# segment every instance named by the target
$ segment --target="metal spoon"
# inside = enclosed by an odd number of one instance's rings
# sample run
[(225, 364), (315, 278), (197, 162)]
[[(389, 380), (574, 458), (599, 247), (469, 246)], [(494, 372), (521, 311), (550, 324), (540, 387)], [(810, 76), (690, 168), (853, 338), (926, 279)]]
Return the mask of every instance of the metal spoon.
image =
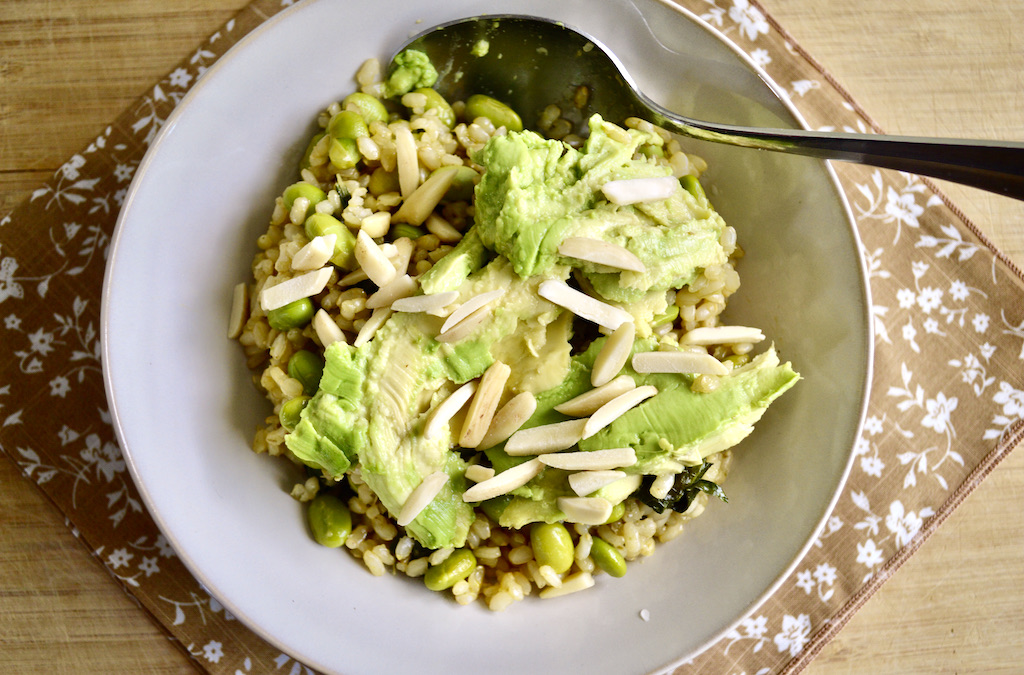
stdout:
[[(435, 89), (449, 100), (465, 100), (470, 94), (483, 93), (503, 101), (519, 113), (529, 128), (548, 104), (560, 105), (564, 115), (575, 112), (578, 127), (595, 111), (610, 121), (620, 123), (633, 115), (685, 136), (739, 146), (859, 163), (944, 179), (1024, 200), (1024, 143), (755, 128), (699, 121), (671, 112), (640, 92), (617, 58), (596, 39), (558, 22), (538, 17), (514, 15), (486, 15), (453, 21), (430, 28), (410, 40), (400, 51), (415, 49), (426, 53), (440, 74)], [(586, 102), (582, 103), (581, 87), (586, 87)]]

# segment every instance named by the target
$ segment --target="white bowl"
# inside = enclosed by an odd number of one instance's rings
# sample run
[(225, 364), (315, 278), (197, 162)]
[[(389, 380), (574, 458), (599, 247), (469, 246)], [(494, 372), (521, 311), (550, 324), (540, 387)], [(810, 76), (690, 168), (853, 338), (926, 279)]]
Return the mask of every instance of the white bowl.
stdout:
[(428, 4), (381, 0), (357, 11), (344, 0), (314, 0), (284, 11), (247, 36), (207, 73), (178, 107), (137, 171), (114, 235), (103, 297), (103, 336), (106, 385), (117, 433), (133, 476), (152, 515), (191, 571), (239, 619), (290, 655), (321, 671), (351, 673), (406, 672), (562, 672), (625, 673), (663, 669), (702, 650), (767, 598), (807, 551), (842, 487), (863, 412), (872, 360), (868, 293), (856, 235), (844, 198), (828, 165), (818, 161), (708, 144), (696, 148), (711, 164), (704, 183), (748, 254), (739, 267), (743, 283), (729, 310), (731, 322), (762, 327), (805, 379), (776, 403), (738, 452), (728, 483), (729, 504), (715, 503), (677, 539), (618, 579), (602, 576), (595, 589), (554, 601), (528, 600), (498, 614), (479, 606), (461, 607), (401, 577), (374, 578), (349, 555), (314, 544), (304, 524), (302, 507), (287, 495), (299, 472), (249, 449), (253, 429), (270, 408), (252, 386), (238, 346), (224, 337), (232, 285), (248, 277), (256, 236), (265, 229), (274, 196), (289, 182), (319, 110), (353, 90), (351, 75), (369, 55), (386, 60), (410, 35), (436, 23), (480, 13), (531, 13), (560, 19), (599, 38), (615, 51), (644, 90), (663, 103), (699, 117), (733, 123), (800, 126), (799, 117), (756, 77), (756, 67), (695, 17), (654, 0), (605, 2), (530, 0), (452, 0)]

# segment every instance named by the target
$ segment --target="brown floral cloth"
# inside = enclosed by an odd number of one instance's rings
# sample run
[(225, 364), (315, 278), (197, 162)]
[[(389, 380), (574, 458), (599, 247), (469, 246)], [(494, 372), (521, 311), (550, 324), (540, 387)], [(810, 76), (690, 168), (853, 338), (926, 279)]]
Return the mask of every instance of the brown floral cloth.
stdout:
[[(1024, 275), (926, 181), (911, 175), (842, 164), (835, 166), (856, 218), (872, 287), (876, 354), (867, 421), (854, 449), (855, 464), (846, 488), (809, 554), (769, 600), (681, 670), (758, 673), (799, 671), (1024, 435)], [(111, 231), (134, 171), (164, 120), (199, 76), (233, 44), (292, 0), (256, 0), (202, 44), (11, 213), (0, 222), (0, 449), (65, 513), (74, 532), (106, 566), (114, 578), (150, 612), (198, 666), (212, 673), (312, 672), (237, 622), (187, 571), (147, 513), (131, 481), (112, 429), (102, 384), (99, 338), (100, 292)], [(787, 94), (812, 127), (876, 131), (864, 112), (760, 7), (746, 0), (677, 0), (751, 56)]]

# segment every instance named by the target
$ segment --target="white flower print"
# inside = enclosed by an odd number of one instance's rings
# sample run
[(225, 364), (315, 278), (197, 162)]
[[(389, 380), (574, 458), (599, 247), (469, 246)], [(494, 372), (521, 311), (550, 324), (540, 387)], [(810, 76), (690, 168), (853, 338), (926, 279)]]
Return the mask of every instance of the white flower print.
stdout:
[(959, 280), (955, 280), (951, 282), (949, 289), (950, 296), (957, 301), (965, 301), (969, 296), (969, 289), (963, 281)]
[(113, 551), (107, 558), (107, 564), (115, 570), (128, 565), (130, 561), (134, 556), (122, 547)]
[(73, 181), (78, 179), (80, 175), (79, 170), (85, 165), (86, 161), (81, 155), (75, 154), (66, 162), (61, 166), (59, 170), (67, 180)]
[(134, 173), (135, 168), (131, 166), (123, 164), (119, 164), (115, 167), (114, 174), (115, 178), (120, 182), (130, 181)]
[(861, 469), (866, 474), (873, 477), (880, 478), (885, 467), (884, 463), (877, 455), (863, 457), (860, 462)]
[(856, 562), (864, 565), (870, 570), (884, 562), (884, 554), (882, 550), (877, 547), (873, 539), (867, 539), (863, 544), (857, 543), (857, 554)]
[(749, 617), (745, 618), (739, 623), (738, 628), (742, 629), (742, 633), (736, 628), (731, 629), (724, 637), (729, 641), (724, 650), (726, 654), (732, 646), (738, 642), (746, 640), (753, 640), (754, 644), (752, 650), (755, 653), (761, 650), (766, 639), (766, 635), (768, 630), (767, 619), (764, 615), (760, 615), (756, 617)]
[(144, 557), (142, 561), (139, 565), (139, 570), (143, 572), (148, 577), (159, 572), (160, 570), (158, 563), (158, 559), (155, 557)]
[(797, 656), (809, 640), (811, 631), (810, 617), (804, 613), (797, 616), (785, 615), (782, 624), (782, 632), (778, 633), (773, 639), (779, 652), (788, 651), (791, 657)]
[(156, 540), (155, 544), (159, 552), (161, 557), (168, 558), (176, 556), (174, 549), (163, 535), (159, 535)]
[(169, 83), (173, 86), (181, 88), (186, 88), (192, 80), (192, 77), (187, 70), (179, 67), (169, 75)]
[(955, 434), (950, 423), (950, 415), (957, 407), (959, 400), (955, 397), (948, 398), (940, 391), (934, 399), (928, 399), (925, 403), (927, 413), (920, 423), (924, 426), (930, 428), (941, 434), (946, 433), (950, 433), (955, 436)]
[(21, 320), (17, 315), (12, 314), (5, 317), (4, 324), (5, 328), (12, 331), (16, 331), (20, 330), (21, 326)]
[(864, 426), (864, 431), (870, 435), (875, 436), (883, 431), (883, 421), (875, 415), (871, 415), (865, 419)]
[(729, 10), (729, 17), (739, 25), (740, 32), (753, 42), (760, 35), (766, 35), (769, 31), (769, 25), (764, 15), (756, 8), (750, 5), (749, 0), (734, 0), (734, 4)]
[(71, 389), (67, 378), (63, 376), (58, 376), (49, 381), (51, 396), (58, 396), (64, 399)]
[(902, 336), (905, 341), (908, 342), (911, 348), (915, 352), (920, 353), (921, 350), (915, 339), (917, 335), (917, 331), (910, 319), (902, 328)]
[(985, 333), (989, 327), (990, 317), (984, 313), (976, 313), (972, 320), (972, 326), (977, 333)]
[(203, 654), (207, 661), (217, 664), (224, 655), (222, 643), (217, 641), (211, 641), (203, 646)]
[(772, 59), (768, 51), (758, 47), (750, 52), (750, 57), (757, 66), (764, 68), (772, 63)]
[[(912, 511), (906, 511), (901, 501), (897, 500), (891, 504), (889, 513), (885, 519), (886, 526), (895, 536), (895, 542), (898, 549), (906, 546), (919, 532), (923, 524), (922, 517)], [(929, 515), (933, 513), (931, 508), (922, 509), (922, 514)]]
[(915, 228), (919, 227), (918, 217), (923, 214), (924, 208), (918, 205), (912, 192), (898, 193), (890, 186), (887, 191), (885, 213), (895, 222)]
[(14, 274), (18, 268), (18, 264), (15, 258), (9, 256), (0, 259), (0, 303), (10, 298), (20, 299), (24, 297), (23, 287), (15, 281)]
[(53, 333), (44, 331), (41, 327), (28, 336), (30, 344), (30, 351), (45, 356), (53, 352), (54, 337)]
[(896, 295), (899, 306), (902, 309), (908, 309), (913, 308), (917, 301), (917, 297), (914, 291), (908, 288), (903, 288), (898, 290)]
[(943, 293), (941, 290), (931, 287), (924, 287), (919, 293), (917, 297), (917, 304), (926, 314), (930, 314), (935, 309), (941, 305)]

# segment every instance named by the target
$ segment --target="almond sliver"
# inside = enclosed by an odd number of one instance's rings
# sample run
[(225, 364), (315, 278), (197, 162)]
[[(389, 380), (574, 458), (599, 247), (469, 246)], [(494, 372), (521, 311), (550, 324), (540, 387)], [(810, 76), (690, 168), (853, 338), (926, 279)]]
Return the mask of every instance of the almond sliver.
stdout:
[(468, 317), (472, 313), (504, 295), (505, 289), (496, 289), (491, 291), (478, 294), (468, 299), (451, 313), (442, 326), (440, 332), (442, 335), (454, 327), (460, 322)]
[(539, 597), (543, 599), (549, 599), (558, 597), (588, 589), (594, 586), (595, 582), (592, 575), (587, 572), (579, 572), (566, 578), (560, 586), (549, 586), (540, 591)]
[(594, 471), (616, 469), (630, 466), (636, 463), (637, 459), (635, 451), (632, 447), (623, 447), (589, 451), (563, 452), (543, 455), (539, 458), (541, 462), (551, 467), (570, 471)]
[(270, 287), (264, 287), (260, 294), (260, 304), (264, 312), (269, 312), (301, 299), (313, 296), (321, 292), (328, 282), (333, 271), (332, 267), (325, 267), (288, 279)]
[(707, 346), (712, 345), (731, 344), (762, 341), (766, 338), (761, 329), (741, 326), (717, 326), (713, 327), (699, 327), (684, 334), (679, 342), (683, 344)]
[(396, 157), (400, 191), (403, 198), (408, 198), (419, 185), (419, 164), (416, 143), (410, 128), (404, 125), (398, 125), (394, 129)]
[(476, 381), (469, 381), (462, 385), (438, 405), (434, 409), (429, 415), (424, 430), (424, 438), (431, 440), (437, 438), (442, 430), (475, 393), (477, 385)]
[(657, 387), (650, 385), (644, 385), (620, 395), (597, 410), (591, 417), (587, 418), (583, 433), (583, 438), (589, 438), (613, 422), (625, 413), (642, 402), (658, 393)]
[(325, 310), (319, 309), (314, 316), (311, 323), (314, 330), (324, 349), (335, 342), (344, 341), (344, 335), (341, 329)]
[(302, 247), (292, 256), (291, 265), (292, 269), (297, 271), (316, 270), (325, 266), (333, 255), (337, 234), (329, 234), (315, 237)]
[(458, 342), (472, 333), (479, 325), (485, 321), (490, 314), (490, 307), (485, 305), (473, 312), (446, 332), (439, 334), (436, 338), (438, 342), (447, 343), (451, 343)]
[(522, 392), (512, 398), (496, 412), (486, 433), (476, 448), (485, 450), (505, 441), (525, 423), (533, 414), (536, 410), (537, 405), (535, 396), (530, 392)]
[(569, 485), (578, 496), (583, 497), (591, 494), (596, 491), (621, 479), (626, 477), (626, 473), (621, 471), (613, 470), (590, 470), (569, 474), (568, 479)]
[(604, 184), (601, 189), (608, 201), (616, 205), (627, 205), (661, 200), (672, 196), (680, 187), (679, 180), (672, 176), (627, 179), (610, 181)]
[(602, 302), (568, 286), (565, 282), (556, 280), (549, 280), (540, 284), (538, 291), (539, 295), (581, 317), (611, 330), (617, 329), (622, 323), (633, 320), (631, 315), (623, 309)]
[(412, 296), (417, 291), (418, 287), (417, 281), (406, 274), (402, 274), (369, 296), (365, 303), (366, 308), (373, 310), (384, 307), (390, 306), (395, 300)]
[(576, 417), (584, 417), (592, 414), (603, 405), (619, 395), (635, 388), (634, 380), (628, 375), (622, 375), (609, 382), (583, 393), (554, 407), (557, 412)]
[(625, 322), (618, 327), (606, 340), (595, 360), (591, 375), (592, 386), (598, 387), (609, 382), (621, 371), (632, 351), (635, 335), (635, 324), (631, 322)]
[(558, 248), (558, 253), (564, 256), (595, 263), (618, 269), (642, 273), (646, 271), (645, 265), (638, 257), (627, 249), (619, 245), (601, 240), (587, 237), (569, 237), (562, 241)]
[(588, 418), (577, 419), (539, 426), (515, 432), (506, 443), (504, 448), (505, 452), (511, 456), (536, 455), (554, 452), (572, 447), (582, 438), (583, 431)]
[(600, 525), (606, 522), (611, 514), (613, 506), (608, 500), (598, 497), (559, 497), (556, 501), (559, 509), (566, 515), (566, 521), (590, 525)]
[(393, 280), (397, 274), (394, 265), (381, 249), (366, 232), (359, 230), (356, 240), (355, 249), (355, 256), (361, 267), (371, 281), (379, 287), (383, 287)]
[(506, 470), (485, 481), (478, 483), (467, 490), (463, 495), (463, 502), (478, 502), (502, 495), (524, 485), (539, 474), (545, 468), (538, 459), (534, 458)]
[(665, 352), (644, 352), (634, 355), (631, 365), (637, 373), (669, 373), (726, 375), (730, 372), (728, 367), (709, 354), (683, 351), (667, 351)]
[(402, 312), (417, 313), (421, 312), (425, 313), (438, 311), (455, 301), (458, 297), (458, 291), (449, 291), (445, 292), (415, 296), (397, 299), (391, 304), (391, 308), (395, 311)]
[(421, 482), (411, 493), (402, 508), (396, 520), (397, 525), (404, 527), (414, 520), (422, 511), (437, 495), (448, 481), (448, 475), (441, 471), (436, 471), (425, 477)]
[(374, 310), (370, 317), (360, 329), (356, 337), (353, 342), (353, 347), (359, 347), (368, 342), (373, 337), (376, 332), (392, 314), (392, 310), (387, 307), (382, 307)]
[(477, 464), (474, 464), (467, 467), (465, 474), (466, 478), (476, 483), (479, 483), (494, 477), (495, 473), (493, 468)]
[(227, 335), (229, 339), (235, 339), (241, 334), (243, 330), (248, 317), (248, 289), (246, 284), (243, 282), (235, 285), (233, 289), (232, 298), (232, 302), (228, 325), (228, 331)]
[(480, 444), (490, 425), (498, 404), (504, 392), (505, 385), (511, 373), (511, 367), (500, 361), (495, 361), (488, 368), (481, 377), (475, 394), (470, 404), (464, 425), (459, 440), (459, 445), (465, 448), (475, 448)]

